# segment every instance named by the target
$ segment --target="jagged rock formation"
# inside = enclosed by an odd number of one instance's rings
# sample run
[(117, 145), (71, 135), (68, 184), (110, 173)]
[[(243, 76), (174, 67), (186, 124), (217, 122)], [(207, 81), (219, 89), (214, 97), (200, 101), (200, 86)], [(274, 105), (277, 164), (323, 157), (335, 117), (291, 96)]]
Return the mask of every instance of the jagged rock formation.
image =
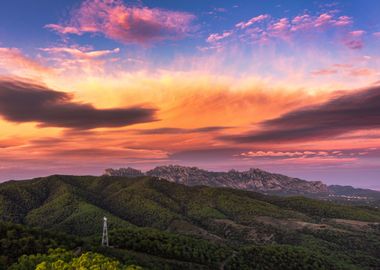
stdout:
[[(251, 169), (247, 171), (241, 171), (231, 170), (227, 172), (214, 172), (201, 169), (194, 167), (189, 167), (173, 165), (167, 166), (160, 166), (146, 172), (145, 175), (157, 177), (168, 181), (192, 186), (201, 185), (217, 187), (226, 187), (253, 191), (268, 192), (296, 194), (315, 193), (327, 193), (328, 189), (326, 185), (319, 181), (308, 181), (279, 174), (274, 174), (258, 169)], [(141, 176), (143, 172), (130, 168), (122, 168), (118, 170), (106, 169), (106, 175), (113, 176)]]
[(125, 168), (115, 169), (110, 168), (106, 169), (104, 175), (107, 176), (118, 176), (131, 177), (135, 177), (144, 176), (144, 174), (142, 171), (129, 167)]

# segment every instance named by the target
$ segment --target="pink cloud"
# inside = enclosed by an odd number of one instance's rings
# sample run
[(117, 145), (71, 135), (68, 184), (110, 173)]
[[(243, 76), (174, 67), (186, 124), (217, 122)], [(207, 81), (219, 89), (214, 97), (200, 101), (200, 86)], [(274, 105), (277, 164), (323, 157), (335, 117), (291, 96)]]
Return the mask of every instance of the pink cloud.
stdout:
[(333, 64), (332, 66), (337, 68), (341, 68), (345, 69), (348, 68), (352, 68), (352, 65), (350, 64), (346, 64), (336, 63), (338, 64)]
[(376, 32), (372, 34), (374, 35), (372, 36), (378, 37), (376, 38), (380, 38), (380, 32)]
[(376, 74), (376, 71), (373, 69), (362, 67), (356, 67), (351, 64), (334, 64), (329, 67), (316, 70), (311, 72), (311, 74), (315, 76), (319, 76), (330, 75), (339, 74), (347, 76), (360, 77), (367, 76), (371, 76)]
[(352, 50), (358, 50), (364, 47), (364, 41), (363, 43), (362, 37), (366, 32), (363, 30), (356, 30), (354, 31), (353, 31), (346, 33), (346, 37), (343, 40), (343, 44), (348, 48)]
[(31, 58), (25, 55), (17, 48), (6, 48), (2, 47), (4, 48), (0, 48), (0, 67), (10, 71), (11, 72), (16, 71), (27, 71), (39, 73), (41, 72), (48, 73), (53, 72), (50, 68), (45, 66), (38, 61)]
[(357, 30), (349, 32), (349, 36), (350, 35), (353, 37), (359, 37), (363, 36), (366, 32), (363, 30)]
[(346, 38), (343, 41), (343, 43), (347, 48), (355, 50), (363, 48), (364, 44), (362, 37), (366, 32), (363, 30), (356, 30), (354, 31), (349, 32), (346, 34)]
[(245, 152), (240, 154), (240, 156), (247, 157), (290, 157), (301, 156), (305, 155), (304, 153), (299, 151), (292, 152), (286, 151), (288, 152), (278, 151), (248, 151), (250, 152)]
[(332, 23), (336, 26), (345, 26), (349, 25), (353, 23), (352, 20), (352, 18), (347, 16), (340, 16), (337, 20)]
[(328, 24), (332, 22), (333, 20), (333, 16), (327, 13), (324, 13), (320, 15), (314, 22), (314, 26), (316, 27), (320, 27)]
[(312, 72), (311, 73), (311, 74), (316, 76), (323, 75), (332, 75), (337, 73), (339, 72), (335, 69), (318, 69), (320, 70), (316, 70)]
[(292, 24), (291, 31), (296, 31), (308, 29), (312, 28), (313, 24), (313, 19), (310, 15), (306, 14), (302, 15), (300, 15), (293, 18), (292, 20)]
[(289, 29), (290, 27), (289, 20), (286, 18), (281, 18), (276, 22), (268, 27), (269, 29), (275, 32), (283, 32)]
[(74, 34), (81, 35), (82, 33), (78, 28), (74, 27), (67, 26), (63, 26), (56, 24), (48, 24), (44, 27), (60, 33), (63, 34)]
[(341, 151), (304, 151), (254, 151), (244, 152), (235, 156), (248, 160), (252, 159), (257, 162), (260, 160), (268, 160), (272, 163), (278, 164), (282, 162), (298, 164), (297, 163), (303, 164), (307, 164), (332, 163), (351, 162), (357, 160), (357, 156), (368, 154), (366, 153), (344, 153)]
[(254, 17), (249, 20), (245, 22), (243, 22), (243, 21), (236, 24), (235, 27), (242, 29), (244, 29), (252, 25), (253, 24), (267, 19), (271, 17), (267, 14), (261, 14), (261, 15)]
[(207, 42), (212, 43), (217, 42), (231, 35), (232, 33), (232, 31), (226, 31), (221, 34), (216, 33), (212, 34), (211, 33), (207, 39)]
[(363, 48), (364, 44), (362, 40), (358, 40), (354, 39), (352, 40), (348, 40), (344, 41), (344, 45), (345, 44), (347, 48), (352, 49), (354, 50)]
[(357, 77), (366, 76), (370, 76), (375, 74), (375, 71), (371, 69), (367, 68), (356, 68), (358, 69), (354, 69), (350, 70), (349, 75)]
[(52, 47), (50, 48), (42, 48), (41, 50), (45, 52), (56, 54), (60, 54), (62, 53), (70, 55), (76, 58), (85, 59), (92, 59), (104, 56), (111, 54), (117, 53), (121, 50), (118, 48), (113, 49), (115, 50), (102, 50), (94, 51), (82, 50), (78, 48), (66, 47)]
[(290, 41), (294, 38), (302, 38), (306, 35), (315, 34), (315, 35), (322, 34), (324, 30), (339, 31), (339, 33), (343, 33), (346, 37), (340, 42), (351, 49), (361, 49), (364, 45), (360, 38), (366, 32), (362, 30), (348, 31), (350, 30), (344, 27), (353, 24), (352, 17), (346, 16), (337, 16), (337, 11), (332, 10), (318, 15), (313, 15), (306, 13), (291, 17), (285, 17), (276, 19), (267, 14), (262, 14), (258, 16), (254, 17), (247, 21), (242, 21), (236, 24), (234, 28), (220, 33), (211, 33), (207, 39), (207, 42), (213, 42), (220, 41), (226, 37), (235, 38), (238, 42), (243, 42), (265, 44), (272, 40), (279, 39)]
[(244, 152), (240, 154), (240, 156), (249, 157), (296, 157), (317, 156), (325, 156), (342, 155), (342, 151), (251, 151), (247, 152)]
[(292, 23), (294, 24), (298, 24), (306, 21), (310, 21), (310, 17), (311, 19), (310, 15), (306, 14), (302, 15), (300, 15), (293, 18)]
[(336, 19), (332, 13), (324, 13), (317, 16), (312, 16), (308, 14), (301, 15), (297, 16), (292, 19), (292, 31), (307, 30), (315, 28), (328, 27), (338, 27), (345, 26), (351, 24), (352, 24), (352, 19), (350, 17), (346, 16), (341, 16), (337, 18)]
[(85, 33), (100, 33), (109, 38), (124, 43), (147, 43), (168, 40), (175, 40), (185, 37), (192, 30), (191, 23), (196, 17), (192, 14), (184, 12), (172, 11), (161, 9), (136, 6), (127, 6), (120, 0), (85, 0), (78, 9), (73, 11), (71, 18), (68, 23), (64, 25), (52, 24), (46, 25), (46, 27), (63, 34), (75, 34), (79, 35)]

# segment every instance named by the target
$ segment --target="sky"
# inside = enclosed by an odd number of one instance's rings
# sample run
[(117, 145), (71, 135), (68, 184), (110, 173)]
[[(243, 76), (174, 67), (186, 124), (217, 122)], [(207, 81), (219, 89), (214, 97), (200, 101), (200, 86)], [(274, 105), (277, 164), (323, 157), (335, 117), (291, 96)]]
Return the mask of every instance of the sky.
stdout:
[(328, 184), (349, 185), (380, 190), (380, 19), (380, 2), (376, 0), (315, 1), (233, 0), (185, 1), (163, 0), (130, 1), (124, 0), (65, 0), (61, 1), (39, 0), (13, 0), (0, 3), (0, 181), (29, 178), (54, 174), (99, 175), (107, 168), (132, 167), (145, 170), (161, 165), (176, 164), (221, 171), (257, 168), (310, 180), (320, 180)]

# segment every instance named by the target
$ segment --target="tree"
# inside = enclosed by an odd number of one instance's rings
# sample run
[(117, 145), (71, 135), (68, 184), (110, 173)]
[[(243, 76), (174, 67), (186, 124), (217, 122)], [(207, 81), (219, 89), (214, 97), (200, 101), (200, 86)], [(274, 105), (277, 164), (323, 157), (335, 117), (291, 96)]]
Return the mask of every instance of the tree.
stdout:
[(10, 269), (15, 270), (82, 270), (86, 269), (91, 270), (144, 270), (140, 267), (135, 265), (124, 266), (118, 261), (94, 252), (88, 252), (84, 253), (79, 257), (75, 257), (73, 252), (60, 249), (49, 250), (49, 254), (42, 254), (27, 256), (22, 256), (17, 264), (13, 265)]

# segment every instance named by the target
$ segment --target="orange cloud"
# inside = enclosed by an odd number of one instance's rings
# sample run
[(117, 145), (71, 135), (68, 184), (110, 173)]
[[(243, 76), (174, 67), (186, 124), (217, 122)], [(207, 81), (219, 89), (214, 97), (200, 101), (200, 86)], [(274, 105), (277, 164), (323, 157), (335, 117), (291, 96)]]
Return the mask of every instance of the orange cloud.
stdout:
[(35, 60), (24, 55), (19, 49), (15, 48), (6, 48), (2, 47), (0, 50), (0, 67), (8, 71), (8, 72), (15, 73), (23, 75), (33, 73), (33, 74), (48, 73), (52, 73), (52, 69)]
[(16, 122), (37, 122), (41, 126), (49, 126), (80, 129), (91, 129), (99, 127), (117, 127), (146, 122), (155, 121), (154, 115), (155, 110), (150, 108), (134, 107), (127, 108), (97, 109), (90, 104), (84, 103), (74, 102), (72, 95), (64, 92), (55, 91), (44, 86), (29, 82), (17, 80), (5, 79), (0, 78), (0, 115), (9, 121)]
[(353, 69), (349, 71), (349, 75), (358, 77), (365, 76), (370, 76), (376, 74), (376, 71), (372, 70), (374, 69), (364, 68), (355, 68), (357, 69)]
[(260, 129), (239, 135), (221, 137), (221, 139), (229, 140), (239, 143), (267, 143), (271, 144), (276, 143), (299, 142), (302, 143), (311, 141), (326, 140), (336, 137), (343, 134), (358, 130), (367, 129), (376, 130), (380, 128), (380, 99), (379, 86), (375, 86), (352, 92), (342, 94), (331, 99), (329, 101), (316, 106), (309, 106), (286, 113), (279, 117), (267, 120), (260, 123)]

